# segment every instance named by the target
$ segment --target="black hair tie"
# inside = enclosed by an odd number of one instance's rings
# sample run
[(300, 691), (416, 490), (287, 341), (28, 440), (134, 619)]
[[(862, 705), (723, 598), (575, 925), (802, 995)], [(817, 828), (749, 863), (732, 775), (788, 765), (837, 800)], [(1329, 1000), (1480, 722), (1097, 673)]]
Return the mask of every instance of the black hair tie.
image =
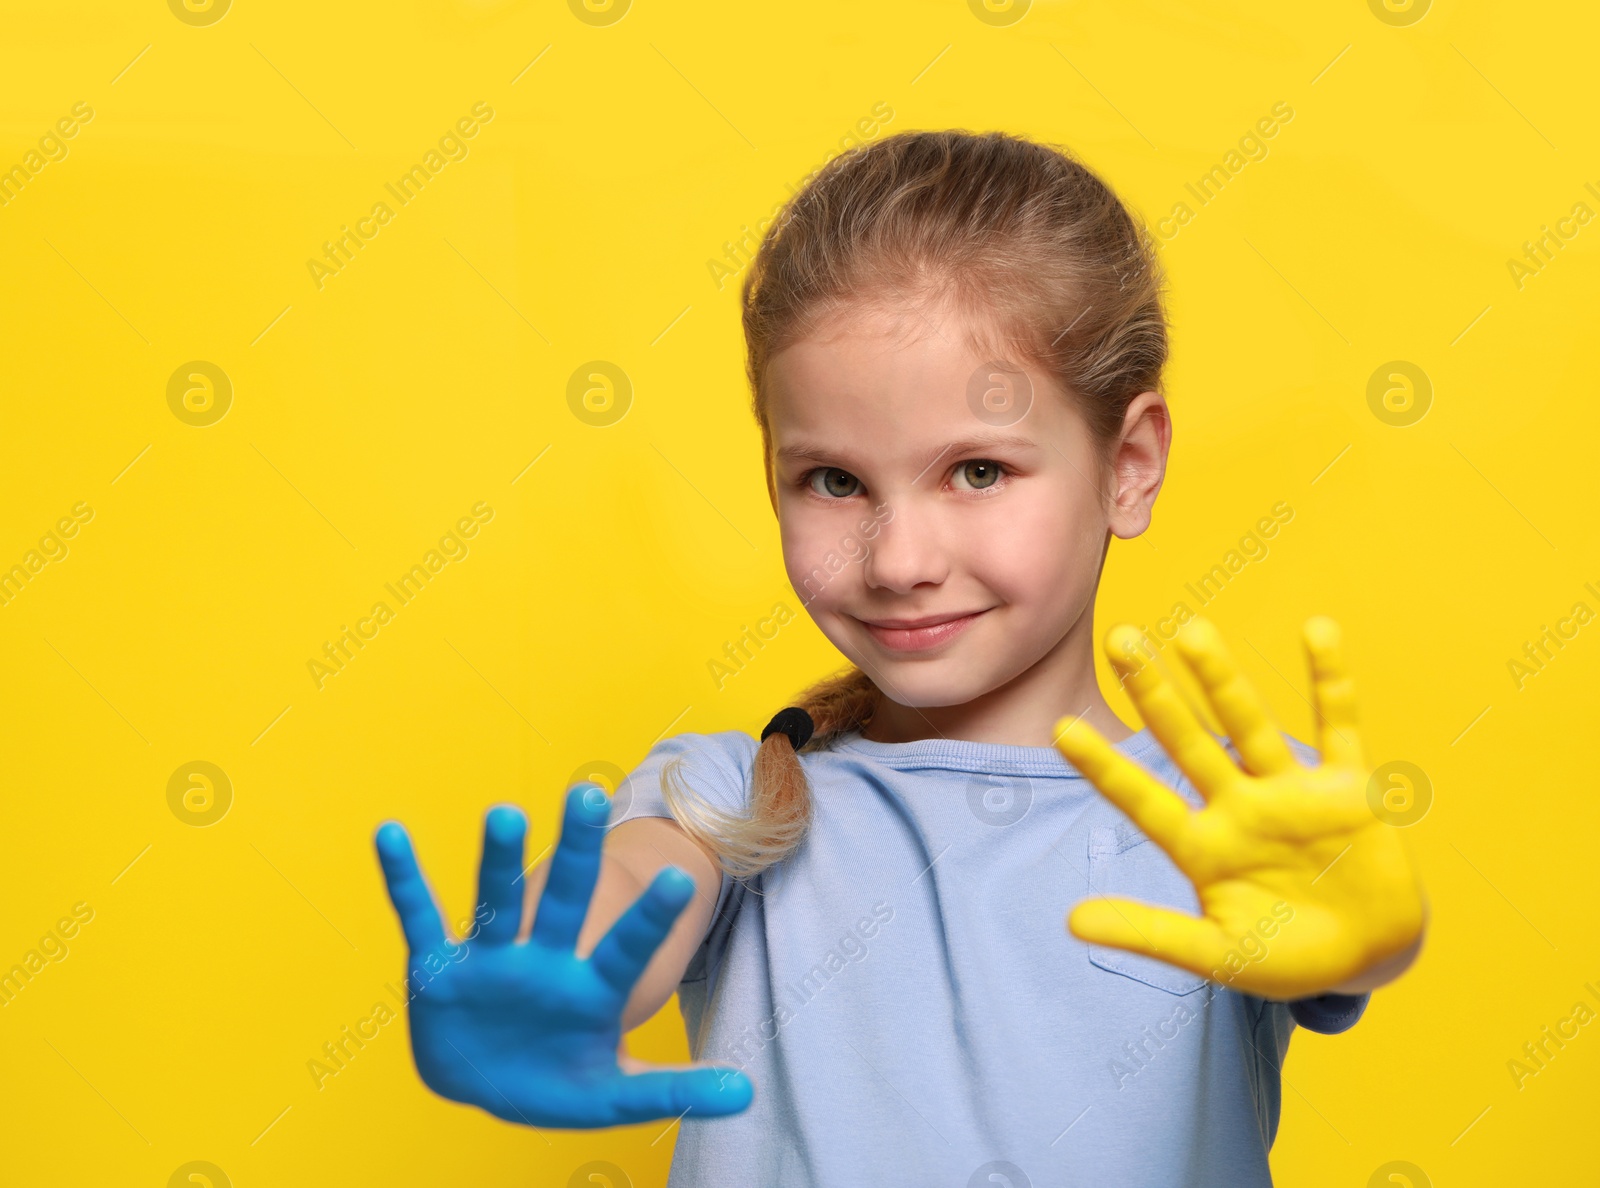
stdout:
[(799, 707), (787, 707), (776, 714), (761, 734), (760, 739), (764, 742), (768, 736), (776, 732), (780, 732), (788, 736), (796, 752), (808, 742), (814, 733), (814, 722), (807, 711)]

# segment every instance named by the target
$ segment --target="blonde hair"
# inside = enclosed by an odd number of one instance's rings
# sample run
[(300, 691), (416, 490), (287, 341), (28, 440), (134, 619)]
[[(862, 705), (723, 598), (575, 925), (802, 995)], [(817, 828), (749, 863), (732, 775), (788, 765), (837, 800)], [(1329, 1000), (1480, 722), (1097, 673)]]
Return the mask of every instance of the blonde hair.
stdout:
[[(850, 310), (869, 304), (938, 303), (973, 316), (1005, 358), (1027, 360), (1071, 394), (1089, 427), (1097, 461), (1107, 468), (1129, 404), (1141, 392), (1158, 390), (1168, 351), (1162, 272), (1149, 234), (1101, 179), (1061, 147), (1005, 133), (951, 130), (902, 132), (836, 155), (784, 206), (763, 240), (742, 286), (742, 316), (754, 414), (761, 428), (770, 489), (773, 449), (763, 375), (771, 356)], [(748, 878), (786, 857), (802, 842), (811, 821), (812, 793), (790, 738), (775, 731), (756, 750), (748, 811), (741, 815), (722, 812), (677, 783), (679, 759), (662, 771), (662, 794), (681, 827), (714, 852), (729, 875)], [(869, 723), (881, 696), (872, 679), (851, 665), (805, 690), (794, 704), (809, 712), (816, 729), (801, 751), (818, 751)]]

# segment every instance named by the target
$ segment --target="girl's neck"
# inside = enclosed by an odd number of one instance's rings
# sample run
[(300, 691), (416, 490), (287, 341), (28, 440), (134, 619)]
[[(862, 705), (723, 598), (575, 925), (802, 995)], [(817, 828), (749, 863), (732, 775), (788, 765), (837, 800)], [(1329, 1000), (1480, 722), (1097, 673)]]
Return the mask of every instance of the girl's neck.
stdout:
[(1118, 718), (1103, 698), (1097, 694), (1085, 713), (1083, 705), (1027, 723), (990, 722), (981, 714), (970, 714), (970, 706), (940, 707), (907, 707), (885, 700), (862, 732), (863, 737), (876, 742), (900, 743), (931, 739), (944, 739), (1024, 746), (1048, 747), (1054, 745), (1055, 725), (1061, 718), (1082, 713), (1088, 723), (1114, 745), (1136, 733)]

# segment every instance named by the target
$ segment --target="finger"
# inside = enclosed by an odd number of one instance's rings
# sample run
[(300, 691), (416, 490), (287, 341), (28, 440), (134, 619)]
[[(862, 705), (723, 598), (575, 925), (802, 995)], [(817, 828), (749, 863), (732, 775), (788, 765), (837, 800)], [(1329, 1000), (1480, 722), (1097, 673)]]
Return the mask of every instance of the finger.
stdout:
[(1124, 624), (1112, 628), (1105, 637), (1105, 651), (1142, 717), (1172, 759), (1206, 799), (1239, 776), (1239, 768), (1208, 730), (1204, 728), (1156, 664), (1145, 659), (1138, 648), (1141, 635), (1137, 628)]
[(1238, 750), (1246, 770), (1261, 777), (1294, 768), (1298, 763), (1259, 695), (1239, 669), (1216, 627), (1204, 618), (1195, 618), (1181, 629), (1175, 642), (1179, 653), (1194, 672), (1225, 731)]
[(695, 891), (695, 884), (690, 876), (678, 868), (669, 866), (659, 871), (643, 893), (625, 910), (595, 947), (589, 959), (599, 974), (622, 996), (628, 995)]
[(658, 1063), (641, 1060), (619, 1052), (617, 1059), (618, 1067), (630, 1074), (646, 1073), (656, 1071), (690, 1071), (703, 1067), (701, 1064), (691, 1061), (676, 1063)]
[(604, 791), (593, 783), (579, 783), (568, 790), (561, 833), (549, 864), (548, 878), (536, 910), (530, 941), (566, 952), (574, 952), (601, 867), (601, 856), (610, 802)]
[(438, 908), (420, 870), (407, 832), (398, 822), (390, 821), (381, 825), (375, 835), (375, 843), (390, 899), (398, 915), (408, 947), (412, 953), (426, 952), (442, 945), (446, 937)]
[(1342, 652), (1342, 633), (1336, 622), (1327, 616), (1316, 616), (1306, 622), (1303, 633), (1310, 664), (1315, 705), (1318, 718), (1319, 746), (1323, 763), (1360, 768), (1362, 764), (1354, 686), (1345, 664)]
[(618, 1077), (612, 1084), (611, 1099), (619, 1126), (668, 1117), (677, 1117), (687, 1114), (700, 1118), (724, 1116), (740, 1112), (748, 1107), (753, 1097), (753, 1083), (740, 1071), (724, 1067), (704, 1067), (686, 1071), (656, 1071)]
[(1170, 855), (1182, 848), (1190, 826), (1191, 809), (1180, 797), (1116, 749), (1097, 731), (1081, 718), (1063, 718), (1056, 723), (1056, 746), (1058, 751), (1144, 832)]
[(1116, 948), (1151, 957), (1207, 978), (1220, 966), (1229, 948), (1218, 927), (1212, 921), (1126, 899), (1094, 898), (1081, 901), (1068, 915), (1068, 928), (1076, 937), (1088, 943)]
[(520, 882), (527, 822), (523, 813), (512, 805), (496, 805), (485, 816), (483, 849), (480, 867), (478, 904), (474, 914), (479, 924), (478, 937), (484, 945), (506, 944), (514, 940), (520, 928), (523, 907), (524, 889)]

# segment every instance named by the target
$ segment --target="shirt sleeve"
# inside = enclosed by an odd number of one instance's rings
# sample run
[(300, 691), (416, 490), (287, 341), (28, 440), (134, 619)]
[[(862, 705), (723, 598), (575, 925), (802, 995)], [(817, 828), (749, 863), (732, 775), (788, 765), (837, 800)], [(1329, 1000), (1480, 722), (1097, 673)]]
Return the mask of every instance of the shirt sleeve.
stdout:
[(1248, 1066), (1253, 1072), (1259, 1121), (1270, 1145), (1276, 1136), (1281, 1100), (1281, 1071), (1293, 1030), (1297, 1025), (1315, 1033), (1334, 1034), (1347, 1030), (1360, 1020), (1371, 994), (1352, 995), (1326, 994), (1292, 1001), (1261, 999), (1251, 995), (1243, 996), (1255, 1018), (1252, 1035), (1254, 1059)]
[(1337, 1034), (1349, 1029), (1360, 1019), (1370, 1000), (1370, 993), (1351, 995), (1331, 993), (1288, 1002), (1289, 1013), (1296, 1023), (1307, 1030), (1323, 1034)]
[(661, 787), (664, 770), (675, 760), (682, 760), (674, 770), (675, 783), (723, 813), (742, 814), (748, 809), (750, 778), (758, 742), (740, 730), (709, 734), (685, 733), (660, 740), (622, 781), (613, 795), (607, 829), (639, 817), (673, 817)]

